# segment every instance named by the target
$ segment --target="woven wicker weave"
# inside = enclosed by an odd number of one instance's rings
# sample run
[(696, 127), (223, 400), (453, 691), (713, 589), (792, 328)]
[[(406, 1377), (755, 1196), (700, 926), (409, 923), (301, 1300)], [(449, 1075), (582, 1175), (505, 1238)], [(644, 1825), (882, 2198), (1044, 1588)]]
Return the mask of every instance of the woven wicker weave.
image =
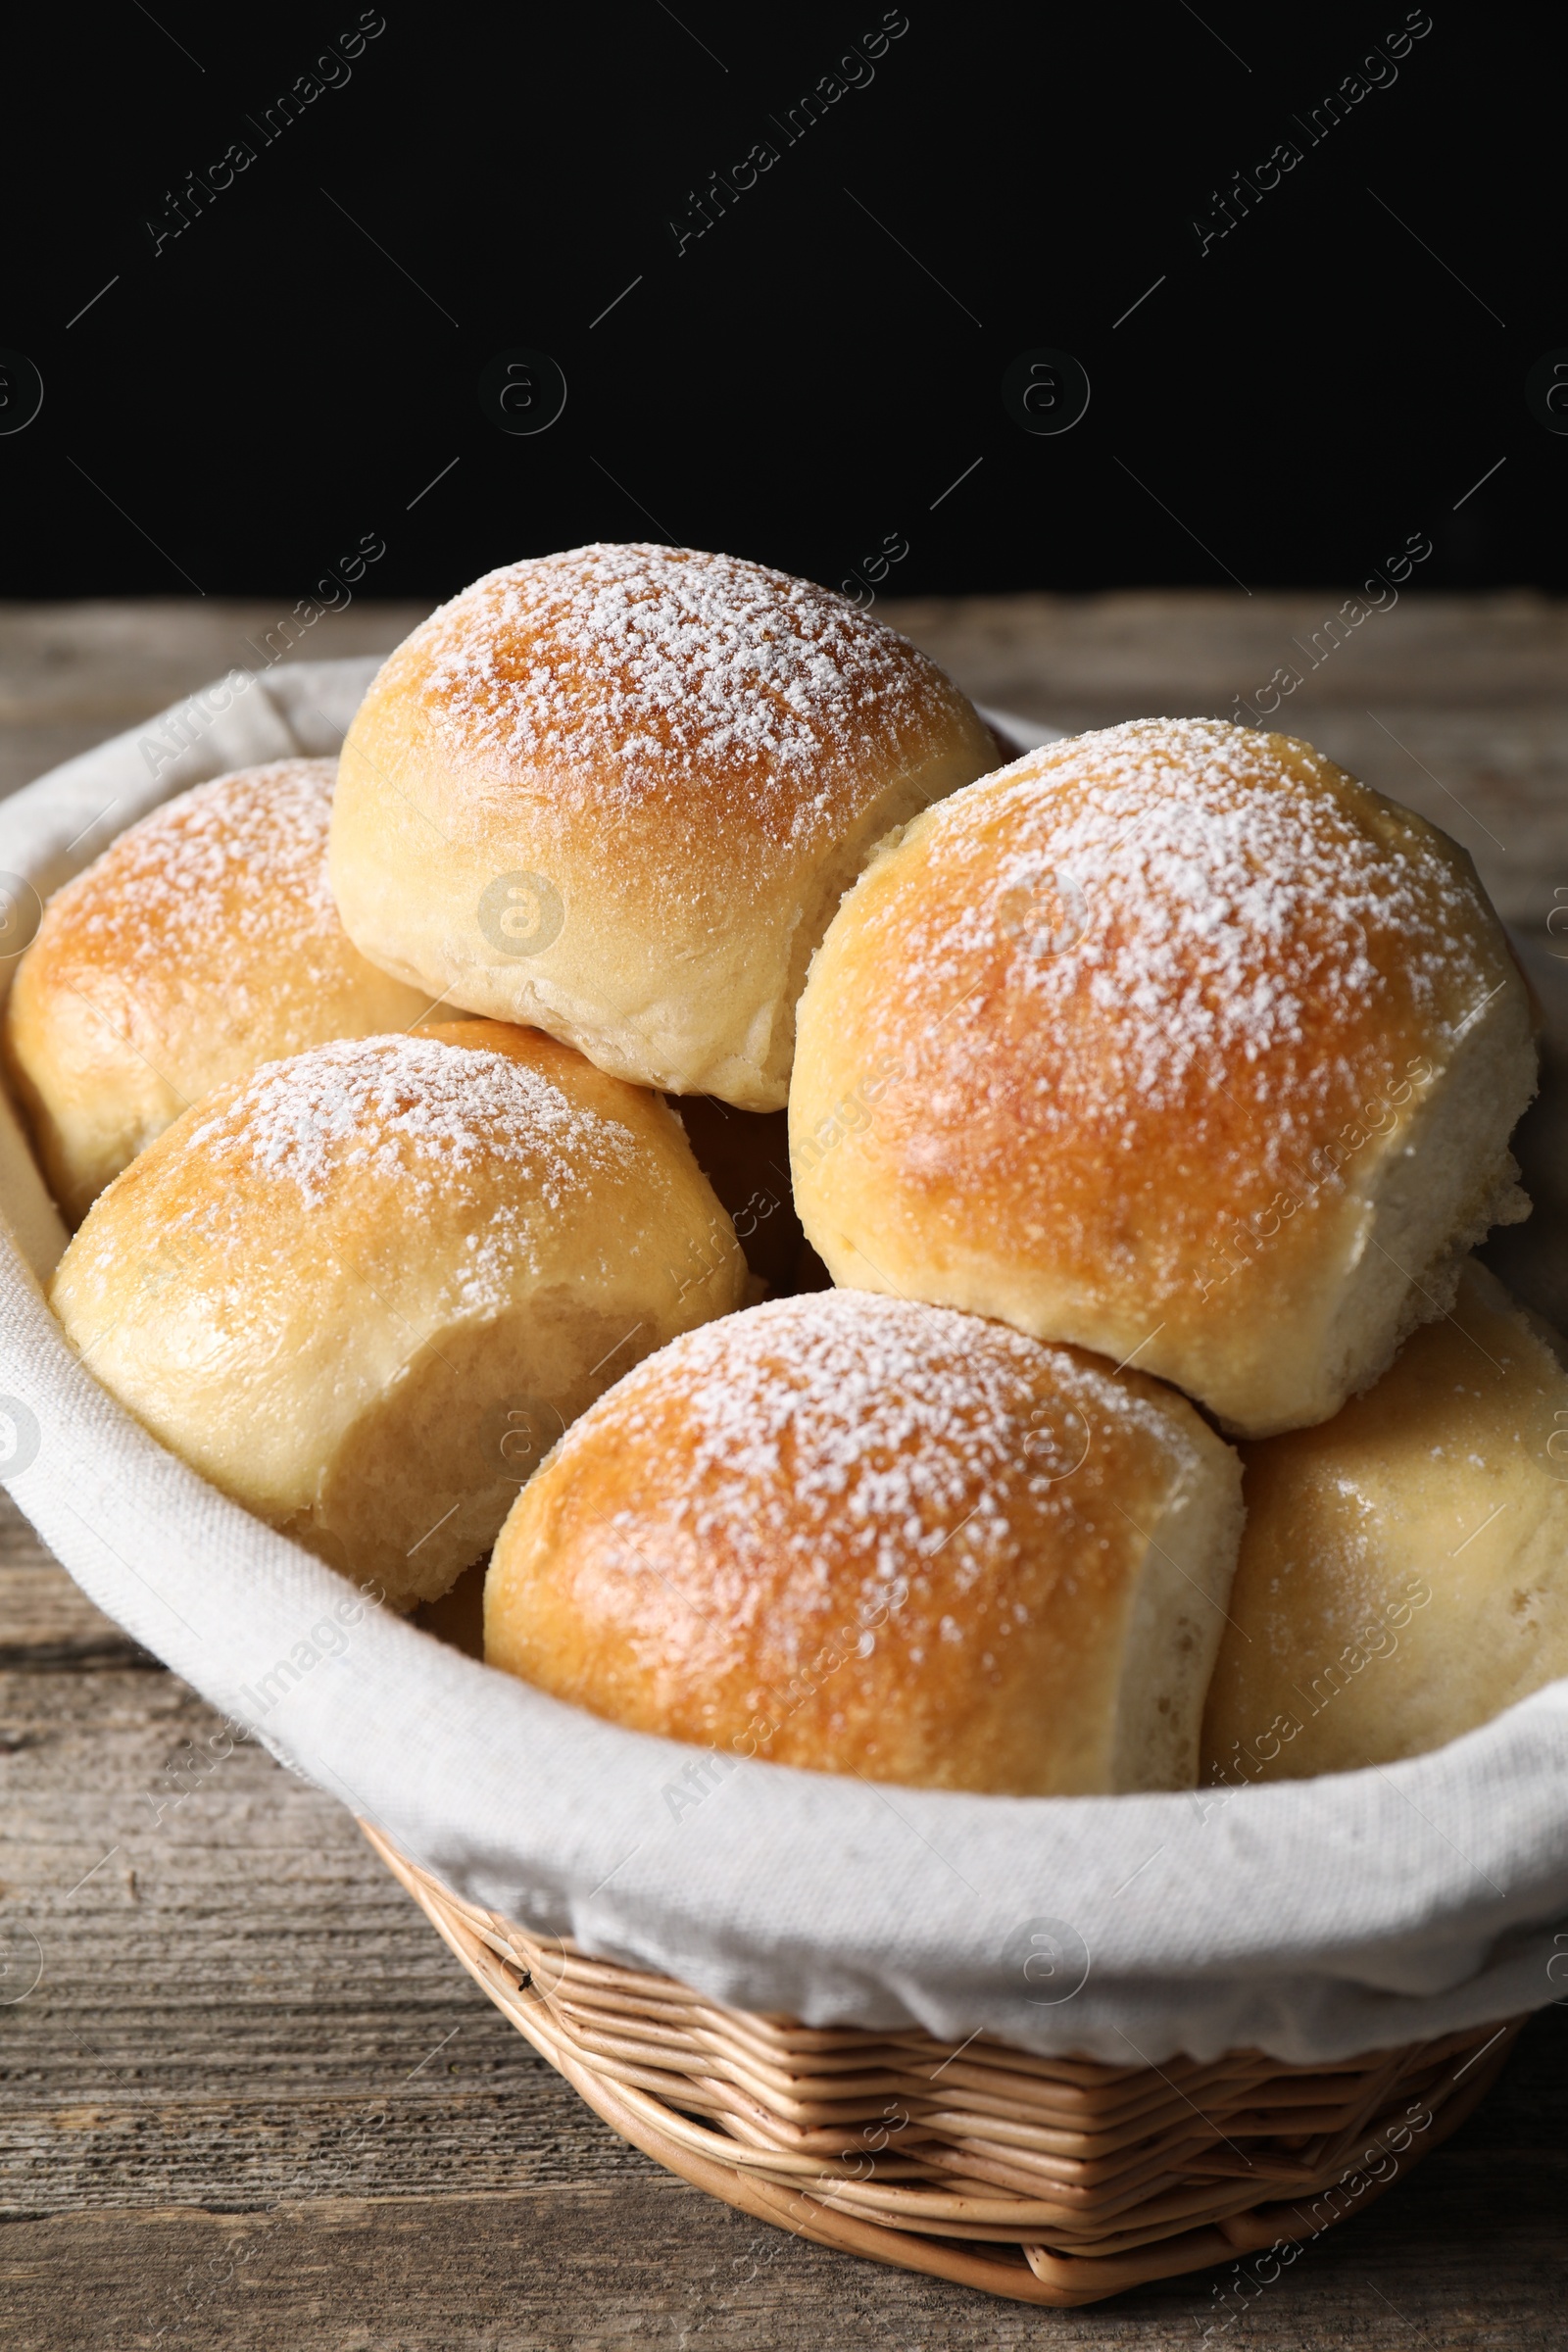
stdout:
[(742, 2210), (815, 2241), (1025, 2301), (1063, 2306), (1087, 2303), (1151, 2280), (1234, 2260), (1239, 2253), (1305, 2238), (1363, 2207), (1461, 2122), (1494, 2079), (1521, 2021), (1329, 2065), (1289, 2067), (1256, 2053), (1233, 2053), (1208, 2064), (1174, 2058), (1164, 2069), (1027, 2054), (986, 2036), (946, 2044), (921, 2032), (827, 2031), (720, 2007), (672, 1980), (587, 1957), (560, 1938), (539, 1938), (458, 1898), (364, 1824), (369, 1841), (500, 2009), (617, 2132), (678, 2174)]

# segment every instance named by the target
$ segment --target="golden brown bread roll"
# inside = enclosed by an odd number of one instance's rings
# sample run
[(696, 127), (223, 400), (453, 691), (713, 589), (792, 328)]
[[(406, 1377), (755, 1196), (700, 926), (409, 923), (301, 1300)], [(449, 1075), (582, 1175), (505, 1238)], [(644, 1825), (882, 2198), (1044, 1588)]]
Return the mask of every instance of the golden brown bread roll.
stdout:
[(68, 1222), (77, 1223), (102, 1188), (192, 1102), (262, 1063), (332, 1039), (407, 1028), (431, 1010), (431, 993), (403, 985), (359, 955), (340, 925), (325, 875), (334, 761), (293, 759), (230, 774), (185, 793), (132, 826), (48, 903), (36, 937), (19, 964), (0, 1030), (7, 1072), (30, 1125), (47, 1180)]
[(1423, 1753), (1476, 1727), (1568, 1670), (1568, 1376), (1546, 1336), (1484, 1268), (1468, 1265), (1451, 1316), (1416, 1331), (1384, 1378), (1327, 1424), (1244, 1446), (1247, 1530), (1204, 1725), (1204, 1776), (1220, 1786), (1347, 1770)]
[(872, 864), (829, 928), (803, 999), (790, 1118), (796, 1201), (807, 1233), (839, 1283), (930, 1298), (1138, 1363), (1205, 1403), (1229, 1430), (1259, 1435), (1323, 1419), (1386, 1366), (1402, 1333), (1451, 1298), (1458, 1253), (1494, 1222), (1526, 1214), (1506, 1140), (1535, 1084), (1526, 986), (1465, 854), (1433, 827), (1369, 791), (1302, 743), (1209, 721), (1143, 721), (1045, 747), (919, 818)]
[(741, 1755), (908, 1785), (1019, 1794), (1079, 1793), (1192, 1785), (1202, 1700), (1220, 1632), (1240, 1527), (1239, 1463), (1188, 1403), (1156, 1384), (970, 1316), (850, 1291), (768, 1302), (681, 1339), (636, 1368), (573, 1427), (517, 1499), (494, 1551), (484, 1592), (486, 1660), (617, 1723)]
[(227, 1494), (357, 1580), (377, 1580), (395, 1607), (437, 1596), (490, 1544), (522, 1480), (562, 1428), (627, 1366), (673, 1335), (740, 1303), (746, 1269), (731, 1228), (667, 1106), (538, 1033), (475, 1022), (321, 1047), (220, 1090), (179, 1119), (101, 1196), (60, 1263), (50, 1300), (87, 1366), (151, 1432)]
[(410, 984), (501, 1018), (532, 1023), (573, 1044), (605, 1069), (680, 1094), (711, 1093), (746, 1108), (774, 1109), (785, 1102), (799, 987), (837, 902), (884, 832), (995, 764), (994, 742), (969, 704), (924, 655), (833, 593), (739, 559), (651, 545), (598, 545), (510, 565), (478, 581), (415, 631), (378, 673), (344, 743), (332, 833), (332, 883), (348, 933), (368, 957)]

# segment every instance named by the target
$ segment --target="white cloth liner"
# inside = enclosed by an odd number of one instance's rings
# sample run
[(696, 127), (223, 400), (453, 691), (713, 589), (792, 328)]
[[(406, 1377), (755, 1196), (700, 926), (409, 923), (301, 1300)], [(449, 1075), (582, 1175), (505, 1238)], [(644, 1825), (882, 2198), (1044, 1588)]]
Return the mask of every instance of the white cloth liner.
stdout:
[[(822, 2024), (919, 2025), (954, 2039), (983, 2029), (1027, 2047), (1133, 2064), (1255, 2045), (1288, 2062), (1323, 2061), (1511, 2016), (1568, 1991), (1568, 1683), (1558, 1683), (1439, 1753), (1387, 1769), (1206, 1794), (1024, 1801), (892, 1788), (757, 1763), (721, 1763), (681, 1745), (615, 1729), (475, 1663), (358, 1597), (323, 1565), (223, 1498), (152, 1440), (77, 1363), (38, 1292), (63, 1239), (8, 1106), (0, 1107), (0, 1409), (13, 1430), (9, 1486), (39, 1533), (96, 1603), (217, 1706), (467, 1897), (604, 1953), (670, 1972), (723, 2002)], [(0, 868), (46, 895), (146, 809), (201, 779), (264, 758), (332, 752), (376, 664), (361, 660), (243, 673), (60, 768), (0, 805)]]

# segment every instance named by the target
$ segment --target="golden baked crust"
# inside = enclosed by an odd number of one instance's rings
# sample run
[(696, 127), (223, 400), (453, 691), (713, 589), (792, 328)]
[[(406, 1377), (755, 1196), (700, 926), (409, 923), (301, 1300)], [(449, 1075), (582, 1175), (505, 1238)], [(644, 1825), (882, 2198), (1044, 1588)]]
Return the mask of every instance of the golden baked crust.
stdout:
[(429, 1010), (432, 993), (404, 986), (362, 956), (342, 930), (326, 880), (326, 851), (335, 761), (293, 759), (233, 773), (183, 794), (129, 828), (92, 864), (49, 900), (36, 938), (19, 963), (0, 1028), (6, 1070), (28, 1120), (47, 1180), (68, 1222), (77, 1223), (102, 1188), (192, 1102), (262, 1063), (335, 1038), (406, 1028)]
[(796, 1200), (808, 1235), (839, 1282), (917, 1295), (1004, 1317), (1044, 1338), (1071, 1340), (1172, 1380), (1243, 1433), (1323, 1419), (1386, 1364), (1403, 1329), (1446, 1298), (1440, 1261), (1500, 1215), (1524, 1214), (1505, 1142), (1535, 1084), (1526, 987), (1465, 855), (1437, 830), (1351, 779), (1304, 743), (1207, 721), (1150, 720), (1048, 746), (929, 811), (876, 859), (831, 924), (803, 998), (790, 1116)]
[(1246, 1535), (1204, 1722), (1204, 1777), (1221, 1788), (1382, 1763), (1430, 1751), (1568, 1672), (1568, 1376), (1549, 1340), (1486, 1270), (1467, 1266), (1452, 1314), (1416, 1331), (1385, 1377), (1328, 1424), (1245, 1446)]
[(359, 1580), (375, 1578), (395, 1606), (436, 1596), (491, 1543), (520, 1484), (561, 1430), (627, 1365), (673, 1335), (741, 1303), (747, 1272), (732, 1230), (667, 1106), (537, 1033), (475, 1022), (321, 1047), (217, 1092), (174, 1123), (99, 1199), (60, 1263), (50, 1301), (89, 1369), (161, 1440), (230, 1495)]
[(909, 1302), (837, 1291), (767, 1303), (684, 1338), (643, 1363), (577, 1423), (519, 1496), (494, 1551), (485, 1593), (485, 1658), (612, 1721), (739, 1755), (913, 1785), (1039, 1795), (1192, 1784), (1199, 1723), (1240, 1530), (1237, 1459), (1184, 1401), (1158, 1386), (978, 1319)]
[(830, 912), (883, 832), (996, 763), (993, 740), (966, 701), (923, 654), (829, 591), (742, 560), (652, 545), (596, 546), (510, 565), (475, 583), (414, 633), (379, 672), (345, 740), (333, 824), (332, 880), (346, 927), (365, 954), (403, 979), (478, 1010), (547, 1028), (618, 1074), (679, 1093), (710, 1092), (757, 1110), (783, 1104), (793, 1045), (793, 1004)]

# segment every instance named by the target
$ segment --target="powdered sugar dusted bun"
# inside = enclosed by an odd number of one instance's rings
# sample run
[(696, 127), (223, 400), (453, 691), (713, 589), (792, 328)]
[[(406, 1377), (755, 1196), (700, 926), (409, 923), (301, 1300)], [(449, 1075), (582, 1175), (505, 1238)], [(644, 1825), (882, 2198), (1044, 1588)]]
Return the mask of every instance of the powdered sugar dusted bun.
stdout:
[(341, 927), (327, 883), (325, 857), (335, 762), (296, 759), (237, 772), (186, 792), (126, 830), (94, 863), (50, 899), (35, 939), (18, 965), (1, 1031), (7, 1070), (28, 1119), (47, 1179), (67, 1219), (76, 1223), (105, 1185), (192, 1102), (269, 1060), (330, 1039), (408, 1027), (430, 1009), (432, 994), (396, 981), (359, 954)]
[(562, 1429), (624, 1368), (670, 1337), (740, 1303), (746, 1269), (731, 1229), (667, 1107), (538, 1033), (478, 1022), (327, 1046), (262, 1069), (185, 1113), (102, 1195), (60, 1263), (51, 1302), (89, 1369), (163, 1442), (238, 1501), (358, 1580), (375, 1579), (396, 1607), (437, 1596), (490, 1544), (521, 1482)]
[(1449, 1302), (1459, 1254), (1493, 1223), (1526, 1214), (1506, 1141), (1535, 1085), (1526, 987), (1466, 856), (1436, 829), (1358, 783), (1303, 743), (1213, 722), (1147, 720), (1043, 748), (916, 821), (851, 894), (826, 936), (804, 996), (790, 1118), (796, 1200), (808, 1235), (840, 1283), (908, 1293), (996, 1315), (1043, 1338), (1069, 1340), (1172, 1380), (1240, 1433), (1261, 1434), (1323, 1419), (1386, 1366), (1402, 1332)]
[(1493, 1275), (1471, 1263), (1450, 1315), (1415, 1332), (1384, 1378), (1328, 1424), (1245, 1447), (1248, 1519), (1231, 1610), (1206, 1707), (1204, 1779), (1221, 1788), (1386, 1763), (1433, 1750), (1568, 1672), (1568, 1379), (1560, 1342), (1529, 1318)]
[(609, 1719), (718, 1751), (909, 1785), (1022, 1795), (1190, 1787), (1196, 1774), (1199, 1724), (1234, 1564), (1241, 1518), (1239, 1462), (1186, 1401), (1156, 1384), (973, 1317), (915, 1303), (836, 1291), (766, 1303), (679, 1340), (629, 1374), (573, 1428), (516, 1501), (493, 1555), (485, 1587), (485, 1658)]
[(990, 732), (941, 670), (902, 638), (821, 587), (738, 559), (654, 545), (597, 545), (498, 569), (437, 612), (391, 657), (373, 684), (344, 743), (332, 840), (332, 880), (348, 932), (366, 955), (401, 979), (496, 1017), (532, 1023), (575, 1045), (605, 1069), (677, 1093), (710, 1093), (757, 1110), (783, 1105), (793, 1050), (794, 1006), (811, 955), (837, 903), (884, 832), (997, 763)]

